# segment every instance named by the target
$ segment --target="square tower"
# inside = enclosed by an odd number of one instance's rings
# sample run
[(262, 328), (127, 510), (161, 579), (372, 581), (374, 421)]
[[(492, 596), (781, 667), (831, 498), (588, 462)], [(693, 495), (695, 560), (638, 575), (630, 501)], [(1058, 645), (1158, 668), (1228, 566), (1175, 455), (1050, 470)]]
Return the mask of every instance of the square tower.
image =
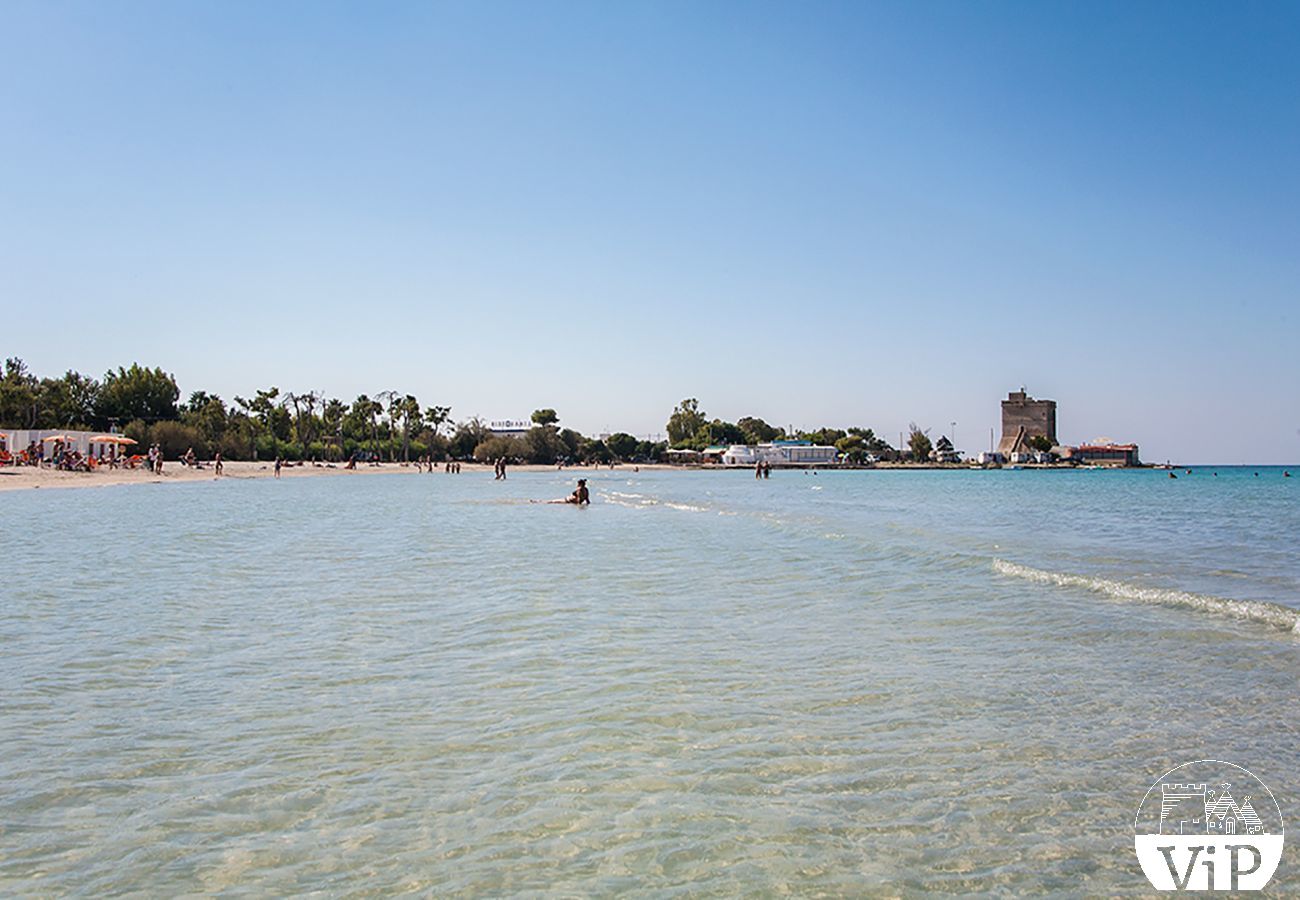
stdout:
[(1024, 442), (1035, 436), (1045, 436), (1054, 446), (1058, 444), (1056, 429), (1056, 402), (1052, 400), (1038, 400), (1028, 395), (1023, 387), (1018, 391), (1010, 392), (1002, 404), (1002, 434), (998, 452), (1008, 455), (1014, 452), (1022, 452)]

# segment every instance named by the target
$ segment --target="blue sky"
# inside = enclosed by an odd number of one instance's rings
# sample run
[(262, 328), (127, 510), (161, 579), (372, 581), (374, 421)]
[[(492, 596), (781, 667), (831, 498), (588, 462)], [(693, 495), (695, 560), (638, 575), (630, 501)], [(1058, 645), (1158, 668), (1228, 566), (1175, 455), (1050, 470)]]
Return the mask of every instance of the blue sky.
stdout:
[(140, 362), (174, 371), (183, 389), (245, 394), (267, 384), (350, 397), (395, 388), (453, 408), (453, 416), (516, 417), (546, 405), (582, 431), (660, 432), (675, 402), (692, 395), (714, 416), (759, 415), (778, 425), (866, 424), (892, 439), (913, 420), (973, 451), (986, 447), (1003, 395), (1020, 386), (1058, 401), (1061, 438), (1138, 440), (1148, 460), (1300, 461), (1300, 315), (1300, 6), (1294, 4), (1098, 3), (8, 3), (0, 9), (0, 354), (21, 356), (42, 375)]

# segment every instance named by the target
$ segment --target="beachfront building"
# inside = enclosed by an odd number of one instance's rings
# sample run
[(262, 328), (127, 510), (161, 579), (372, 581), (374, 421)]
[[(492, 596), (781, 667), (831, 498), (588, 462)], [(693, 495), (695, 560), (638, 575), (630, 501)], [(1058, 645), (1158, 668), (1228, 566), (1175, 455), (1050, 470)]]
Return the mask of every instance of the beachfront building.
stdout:
[(497, 420), (489, 422), (489, 431), (493, 436), (508, 437), (522, 437), (532, 428), (533, 422), (526, 420)]
[(700, 465), (703, 461), (702, 454), (696, 450), (682, 448), (684, 449), (669, 449), (664, 452), (664, 457), (669, 464), (676, 465)]
[(796, 440), (782, 440), (755, 445), (730, 445), (721, 456), (721, 464), (728, 467), (741, 467), (752, 468), (760, 461), (773, 467), (795, 467), (837, 465), (839, 452), (834, 446), (813, 445), (810, 441)]
[(1106, 444), (1087, 444), (1071, 449), (1070, 458), (1085, 464), (1123, 467), (1140, 466), (1138, 444)]
[(1056, 402), (1052, 400), (1038, 400), (1028, 395), (1022, 386), (1021, 391), (1010, 392), (1006, 400), (1001, 402), (1002, 418), (1002, 437), (997, 451), (1008, 458), (1016, 453), (1029, 453), (1034, 449), (1027, 443), (1033, 437), (1046, 437), (1054, 446), (1057, 442), (1056, 429)]
[(44, 449), (47, 459), (52, 452), (55, 438), (59, 439), (66, 448), (88, 456), (93, 450), (96, 452), (107, 444), (93, 442), (93, 437), (104, 436), (104, 432), (60, 429), (4, 429), (6, 435), (7, 451), (16, 454), (34, 443), (39, 450)]

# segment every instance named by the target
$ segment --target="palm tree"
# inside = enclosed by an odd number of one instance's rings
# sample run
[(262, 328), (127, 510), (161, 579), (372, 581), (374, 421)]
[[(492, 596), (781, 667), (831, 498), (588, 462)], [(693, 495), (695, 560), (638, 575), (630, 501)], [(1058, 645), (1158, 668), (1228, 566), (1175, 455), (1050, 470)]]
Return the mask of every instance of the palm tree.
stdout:
[(428, 424), (432, 426), (434, 436), (437, 437), (443, 424), (449, 420), (451, 407), (434, 406), (427, 408), (424, 412), (424, 419)]
[(401, 416), (402, 424), (403, 450), (403, 463), (409, 463), (409, 438), (411, 429), (413, 425), (418, 428), (421, 423), (421, 408), (419, 402), (413, 395), (408, 394), (395, 402), (396, 413)]

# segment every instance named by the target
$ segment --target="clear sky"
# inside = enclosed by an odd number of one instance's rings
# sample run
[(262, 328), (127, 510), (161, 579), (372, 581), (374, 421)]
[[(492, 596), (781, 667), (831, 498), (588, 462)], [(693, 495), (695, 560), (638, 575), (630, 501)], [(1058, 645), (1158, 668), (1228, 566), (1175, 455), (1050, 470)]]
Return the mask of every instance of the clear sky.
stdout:
[(229, 398), (269, 385), (351, 397), (396, 388), (453, 408), (453, 417), (517, 418), (546, 405), (580, 431), (661, 432), (675, 402), (694, 395), (712, 417), (757, 415), (782, 426), (867, 425), (893, 441), (910, 420), (984, 450), (1008, 389), (1056, 399), (1062, 440), (1137, 440), (1147, 460), (1300, 462), (1300, 3), (717, 3), (5, 2), (0, 10), (0, 354), (21, 356), (42, 376), (141, 362), (174, 371), (184, 393), (201, 387)]

